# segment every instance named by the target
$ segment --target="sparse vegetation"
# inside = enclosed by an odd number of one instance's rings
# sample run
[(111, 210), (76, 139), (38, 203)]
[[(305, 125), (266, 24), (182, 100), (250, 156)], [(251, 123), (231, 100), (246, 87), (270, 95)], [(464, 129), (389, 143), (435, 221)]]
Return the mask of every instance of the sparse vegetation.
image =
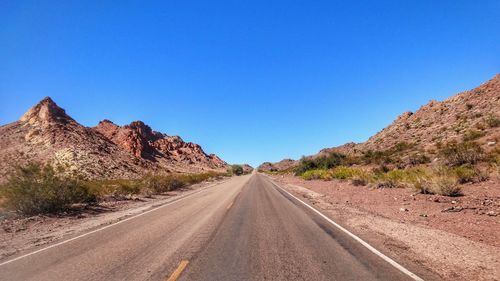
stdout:
[(469, 141), (473, 141), (484, 136), (485, 134), (485, 132), (474, 130), (468, 130), (463, 137), (463, 140), (467, 142)]
[(448, 196), (459, 196), (461, 191), (460, 184), (468, 182), (484, 180), (480, 173), (469, 166), (451, 167), (442, 166), (433, 168), (422, 166), (412, 168), (388, 170), (380, 169), (369, 170), (360, 168), (342, 166), (338, 166), (331, 169), (320, 169), (310, 170), (303, 173), (302, 178), (308, 180), (318, 179), (327, 180), (337, 179), (344, 180), (351, 180), (354, 185), (361, 185), (372, 184), (378, 188), (387, 188), (410, 187), (424, 194), (438, 194)]
[(49, 165), (31, 164), (25, 167), (20, 167), (10, 176), (8, 180), (0, 189), (0, 195), (6, 208), (14, 210), (21, 214), (29, 215), (45, 213), (57, 213), (70, 209), (74, 204), (83, 203), (95, 203), (105, 197), (112, 197), (119, 200), (126, 199), (133, 195), (148, 195), (159, 194), (177, 189), (213, 178), (221, 177), (228, 174), (212, 172), (197, 174), (163, 175), (150, 174), (138, 179), (97, 180), (85, 181), (76, 176), (68, 176), (63, 169), (53, 167)]
[(244, 170), (242, 166), (240, 165), (233, 165), (228, 169), (228, 173), (230, 174), (239, 176), (244, 174)]
[(345, 155), (338, 153), (330, 153), (330, 154), (313, 158), (302, 158), (298, 166), (296, 167), (295, 172), (296, 175), (301, 175), (310, 170), (314, 170), (321, 169), (326, 170), (334, 167), (343, 164), (346, 159)]
[(481, 147), (477, 143), (469, 141), (466, 141), (461, 143), (453, 142), (448, 143), (447, 145), (440, 149), (439, 153), (444, 159), (448, 165), (453, 166), (460, 166), (466, 164), (472, 165), (479, 161), (484, 157), (484, 153)]
[(489, 115), (485, 120), (487, 124), (490, 128), (495, 128), (500, 126), (500, 118), (497, 116), (493, 115)]
[(9, 177), (7, 181), (1, 188), (0, 193), (3, 198), (5, 207), (15, 210), (20, 213), (29, 215), (43, 213), (54, 213), (66, 210), (73, 204), (80, 203), (90, 203), (96, 201), (96, 196), (89, 191), (82, 180), (78, 179), (77, 177), (63, 176), (60, 170), (48, 165), (43, 166), (39, 164), (31, 164), (25, 167), (20, 167)]

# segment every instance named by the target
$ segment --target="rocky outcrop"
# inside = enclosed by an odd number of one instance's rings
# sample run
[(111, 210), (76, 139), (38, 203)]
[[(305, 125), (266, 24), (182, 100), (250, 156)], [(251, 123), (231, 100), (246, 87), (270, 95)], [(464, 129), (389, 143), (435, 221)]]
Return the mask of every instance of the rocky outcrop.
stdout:
[(115, 124), (108, 120), (102, 120), (96, 128), (89, 128), (81, 125), (72, 118), (50, 98), (46, 97), (22, 116), (20, 120), (0, 127), (0, 183), (16, 165), (24, 165), (30, 162), (51, 163), (65, 166), (69, 172), (77, 173), (88, 178), (132, 178), (139, 177), (148, 172), (166, 173), (171, 172), (199, 172), (209, 170), (225, 170), (226, 163), (214, 155), (207, 155), (199, 145), (185, 142), (179, 137), (166, 135), (154, 131), (139, 120), (122, 127)]
[(140, 121), (135, 121), (122, 127), (115, 124), (108, 120), (102, 120), (94, 129), (101, 134), (120, 147), (138, 158), (145, 159), (156, 162), (166, 162), (201, 165), (209, 169), (217, 169), (224, 168), (227, 164), (214, 154), (207, 155), (199, 145), (191, 142), (185, 142), (178, 136), (170, 136), (154, 131), (147, 125)]

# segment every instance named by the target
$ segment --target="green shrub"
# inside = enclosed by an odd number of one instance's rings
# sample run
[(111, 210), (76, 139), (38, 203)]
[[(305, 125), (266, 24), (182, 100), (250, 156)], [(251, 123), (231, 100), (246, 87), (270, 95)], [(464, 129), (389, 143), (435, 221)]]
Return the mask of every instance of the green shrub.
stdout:
[(306, 172), (310, 170), (321, 169), (326, 170), (337, 166), (343, 164), (346, 159), (345, 155), (338, 153), (329, 153), (328, 155), (324, 155), (313, 158), (307, 158), (303, 157), (299, 163), (299, 164), (295, 169), (295, 174), (299, 176)]
[(318, 169), (319, 170), (309, 170), (304, 172), (301, 176), (303, 179), (308, 180), (320, 179), (327, 180), (331, 180), (332, 178), (330, 172), (331, 171)]
[(439, 153), (445, 160), (447, 165), (454, 166), (458, 166), (466, 164), (474, 164), (479, 161), (483, 158), (483, 151), (481, 147), (477, 143), (473, 142), (463, 142), (461, 143), (451, 142), (441, 149)]
[(478, 177), (478, 173), (472, 168), (469, 166), (461, 166), (457, 167), (453, 167), (450, 172), (456, 176), (459, 183), (464, 184), (462, 183), (472, 182)]
[(361, 176), (365, 173), (362, 169), (349, 167), (343, 166), (339, 166), (332, 169), (332, 174), (333, 178), (342, 179), (351, 179), (355, 177), (356, 176)]
[(96, 196), (90, 192), (82, 180), (75, 177), (65, 176), (61, 175), (65, 172), (60, 169), (56, 170), (51, 166), (47, 165), (43, 166), (39, 164), (31, 164), (25, 167), (18, 167), (3, 186), (0, 191), (3, 198), (5, 207), (27, 215), (46, 213), (56, 213), (62, 211), (68, 210), (72, 204), (81, 203), (91, 203), (96, 201)]
[(392, 163), (393, 161), (392, 157), (390, 156), (393, 154), (389, 151), (377, 151), (369, 150), (363, 152), (362, 159), (364, 160), (365, 164), (379, 164), (379, 165)]
[(240, 165), (233, 165), (228, 169), (228, 173), (232, 175), (236, 175), (239, 176), (244, 174), (244, 170), (242, 166)]

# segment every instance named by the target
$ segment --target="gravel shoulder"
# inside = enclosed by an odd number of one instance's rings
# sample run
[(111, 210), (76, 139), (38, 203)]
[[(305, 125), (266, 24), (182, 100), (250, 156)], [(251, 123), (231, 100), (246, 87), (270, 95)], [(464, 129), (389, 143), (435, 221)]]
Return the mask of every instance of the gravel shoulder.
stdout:
[(346, 181), (323, 181), (319, 180), (307, 181), (289, 175), (271, 177), (294, 194), (307, 201), (385, 253), (405, 263), (422, 266), (434, 272), (444, 280), (499, 280), (500, 270), (500, 181), (496, 179), (481, 183), (463, 186), (464, 196), (455, 198), (440, 196), (416, 194), (410, 189), (369, 189), (365, 187), (355, 186)]
[(0, 217), (0, 260), (4, 260), (11, 256), (34, 249), (38, 247), (56, 242), (64, 239), (73, 237), (92, 230), (121, 220), (131, 216), (139, 214), (172, 201), (182, 196), (195, 192), (200, 189), (224, 182), (228, 179), (208, 181), (170, 192), (160, 195), (156, 195), (149, 197), (133, 197), (126, 200), (108, 200), (100, 203), (96, 206), (86, 207), (76, 212), (72, 213), (56, 215), (42, 215), (27, 217), (17, 217), (3, 213), (4, 217)]

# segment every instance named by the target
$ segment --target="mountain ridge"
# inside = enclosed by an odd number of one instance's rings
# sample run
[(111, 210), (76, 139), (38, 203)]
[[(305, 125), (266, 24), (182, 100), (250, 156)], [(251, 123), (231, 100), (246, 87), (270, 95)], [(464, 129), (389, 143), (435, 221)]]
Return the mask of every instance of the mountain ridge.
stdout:
[[(435, 157), (438, 147), (446, 143), (463, 141), (473, 137), (486, 151), (498, 149), (500, 137), (500, 127), (488, 124), (500, 119), (500, 74), (496, 74), (493, 78), (473, 89), (455, 94), (442, 101), (431, 100), (414, 112), (402, 112), (392, 123), (361, 143), (348, 143), (335, 147), (322, 148), (317, 154), (305, 157), (316, 157), (334, 152), (350, 155), (357, 155), (371, 151), (387, 151), (399, 145), (404, 145), (410, 147), (407, 154), (411, 152), (419, 153), (423, 152)], [(275, 163), (266, 162), (260, 165), (258, 169), (266, 171), (284, 171), (298, 164), (299, 160), (286, 159)]]
[[(4, 180), (16, 165), (25, 165), (30, 162), (51, 163), (64, 166), (70, 171), (76, 172), (87, 178), (134, 178), (139, 177), (149, 172), (160, 173), (182, 173), (199, 172), (211, 170), (226, 170), (227, 163), (214, 154), (206, 154), (200, 146), (194, 143), (184, 141), (178, 136), (169, 137), (165, 134), (154, 131), (142, 121), (135, 121), (125, 126), (121, 127), (108, 120), (103, 120), (94, 128), (83, 126), (71, 117), (49, 97), (44, 97), (41, 101), (24, 113), (18, 121), (0, 126), (0, 179)], [(123, 135), (127, 138), (116, 138)]]

